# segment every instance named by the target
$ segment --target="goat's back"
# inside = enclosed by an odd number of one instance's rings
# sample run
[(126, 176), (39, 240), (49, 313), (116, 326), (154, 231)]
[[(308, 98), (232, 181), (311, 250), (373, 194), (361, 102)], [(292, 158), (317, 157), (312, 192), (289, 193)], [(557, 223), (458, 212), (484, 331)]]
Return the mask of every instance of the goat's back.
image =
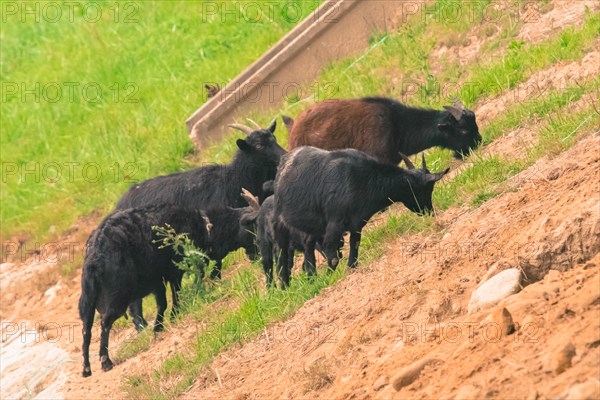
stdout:
[(384, 102), (368, 101), (364, 99), (334, 99), (315, 104), (299, 115), (294, 122), (289, 137), (290, 149), (302, 146), (312, 146), (327, 150), (353, 148), (367, 153), (385, 162), (395, 163), (398, 156), (389, 153), (397, 147), (392, 129), (392, 118), (390, 109)]
[(228, 169), (221, 165), (208, 165), (184, 172), (155, 177), (133, 185), (121, 198), (115, 209), (139, 208), (159, 204), (171, 204), (183, 207), (189, 207), (205, 209), (215, 207), (221, 207), (226, 204), (228, 205), (243, 206), (243, 202), (236, 197), (231, 199), (227, 189), (227, 183), (231, 179)]

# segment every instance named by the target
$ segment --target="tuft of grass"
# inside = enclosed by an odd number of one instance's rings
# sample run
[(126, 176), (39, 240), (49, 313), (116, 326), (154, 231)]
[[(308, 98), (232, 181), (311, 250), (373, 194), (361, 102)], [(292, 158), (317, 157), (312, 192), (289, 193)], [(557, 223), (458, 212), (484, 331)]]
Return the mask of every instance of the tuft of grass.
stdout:
[(335, 374), (331, 371), (331, 367), (325, 358), (321, 358), (316, 360), (304, 369), (303, 377), (301, 379), (305, 380), (304, 387), (305, 394), (311, 391), (316, 391), (331, 385), (335, 379)]
[(126, 339), (119, 347), (115, 356), (115, 362), (120, 363), (135, 356), (140, 353), (148, 350), (149, 349), (154, 338), (154, 333), (151, 327), (150, 327), (139, 333), (126, 338)]

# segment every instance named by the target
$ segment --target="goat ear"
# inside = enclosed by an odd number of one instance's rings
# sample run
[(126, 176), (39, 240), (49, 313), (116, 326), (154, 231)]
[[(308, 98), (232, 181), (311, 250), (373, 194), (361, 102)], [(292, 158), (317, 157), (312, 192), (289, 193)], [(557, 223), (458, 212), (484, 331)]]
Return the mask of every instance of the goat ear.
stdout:
[(248, 151), (252, 150), (252, 146), (246, 141), (242, 139), (237, 139), (236, 143), (239, 149), (243, 151)]
[(443, 108), (451, 114), (456, 120), (456, 121), (460, 121), (460, 120), (462, 116), (462, 110), (453, 106), (443, 106)]
[(276, 128), (276, 120), (272, 121), (274, 122), (266, 129), (268, 130), (272, 133), (274, 133)]

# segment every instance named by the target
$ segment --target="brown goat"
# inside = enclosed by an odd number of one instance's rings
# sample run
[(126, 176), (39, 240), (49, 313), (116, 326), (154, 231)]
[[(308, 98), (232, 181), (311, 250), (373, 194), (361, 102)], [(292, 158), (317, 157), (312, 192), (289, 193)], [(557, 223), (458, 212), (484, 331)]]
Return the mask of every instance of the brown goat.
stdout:
[(373, 156), (382, 162), (397, 165), (401, 159), (399, 152), (409, 155), (415, 154), (431, 147), (438, 146), (455, 151), (455, 157), (460, 157), (478, 146), (481, 141), (474, 113), (466, 108), (460, 101), (455, 101), (452, 106), (444, 106), (445, 110), (422, 109), (409, 107), (392, 99), (376, 97), (357, 99), (336, 99), (324, 101), (311, 106), (299, 115), (295, 121), (288, 117), (283, 118), (289, 132), (289, 150), (301, 146), (312, 146), (328, 150), (351, 148), (357, 149)]

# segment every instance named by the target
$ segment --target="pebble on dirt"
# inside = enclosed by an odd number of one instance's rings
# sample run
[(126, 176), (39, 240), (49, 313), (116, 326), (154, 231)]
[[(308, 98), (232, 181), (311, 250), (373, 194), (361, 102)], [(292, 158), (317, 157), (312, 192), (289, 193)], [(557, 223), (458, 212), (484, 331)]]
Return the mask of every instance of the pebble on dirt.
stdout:
[(505, 298), (520, 291), (521, 287), (521, 271), (515, 268), (511, 268), (501, 272), (486, 281), (474, 291), (469, 302), (468, 309), (469, 314), (488, 308), (496, 304)]
[(569, 342), (565, 346), (555, 353), (553, 355), (551, 359), (551, 369), (557, 376), (572, 366), (572, 359), (576, 353), (576, 349), (574, 345)]
[(385, 375), (382, 375), (374, 382), (373, 387), (374, 390), (377, 391), (381, 389), (389, 384), (389, 377)]
[(564, 391), (558, 398), (561, 399), (596, 399), (600, 398), (600, 380), (595, 377), (590, 377), (582, 383), (577, 383), (573, 385)]
[(509, 311), (504, 307), (498, 307), (492, 312), (491, 316), (493, 321), (497, 324), (500, 329), (501, 335), (504, 336), (512, 334), (515, 330), (515, 325), (513, 321), (512, 317)]
[(423, 369), (427, 366), (434, 363), (441, 361), (441, 360), (434, 359), (428, 358), (430, 359), (423, 359), (415, 362), (404, 368), (400, 371), (393, 377), (391, 381), (393, 386), (396, 391), (399, 391), (403, 387), (409, 385), (418, 379)]
[(454, 400), (475, 400), (481, 398), (480, 389), (472, 385), (465, 385), (460, 388), (454, 398)]

